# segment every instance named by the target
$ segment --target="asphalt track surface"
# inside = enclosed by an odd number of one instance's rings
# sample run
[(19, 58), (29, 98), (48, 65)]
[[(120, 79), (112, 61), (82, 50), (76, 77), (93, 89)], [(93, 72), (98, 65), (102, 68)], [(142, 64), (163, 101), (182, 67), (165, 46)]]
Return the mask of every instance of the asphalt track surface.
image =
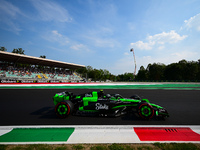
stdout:
[[(52, 98), (55, 93), (64, 91), (64, 89), (0, 89), (0, 126), (19, 125), (200, 125), (200, 90), (161, 90), (157, 89), (151, 90), (144, 89), (146, 90), (137, 89), (139, 90), (127, 89), (108, 89), (104, 90), (104, 93), (119, 93), (125, 97), (129, 97), (133, 95), (133, 94), (137, 94), (143, 98), (149, 99), (151, 103), (154, 103), (164, 107), (169, 111), (170, 117), (164, 120), (158, 120), (154, 118), (150, 120), (140, 120), (137, 116), (133, 115), (129, 115), (115, 118), (108, 117), (76, 116), (70, 116), (65, 119), (59, 119), (55, 114), (54, 110), (54, 106)], [(86, 89), (66, 89), (76, 94), (80, 94), (94, 90)]]

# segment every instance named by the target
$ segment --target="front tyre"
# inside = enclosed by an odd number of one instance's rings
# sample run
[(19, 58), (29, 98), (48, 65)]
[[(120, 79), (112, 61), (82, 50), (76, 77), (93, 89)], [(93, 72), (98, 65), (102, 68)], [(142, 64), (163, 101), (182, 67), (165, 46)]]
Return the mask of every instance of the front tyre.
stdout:
[(154, 110), (151, 105), (150, 105), (147, 103), (143, 103), (139, 105), (138, 109), (138, 113), (140, 117), (147, 120), (152, 118), (154, 115)]
[(55, 110), (56, 114), (59, 118), (63, 118), (61, 119), (68, 117), (66, 116), (70, 115), (73, 110), (73, 103), (70, 101), (63, 101), (61, 102), (60, 102), (56, 105)]

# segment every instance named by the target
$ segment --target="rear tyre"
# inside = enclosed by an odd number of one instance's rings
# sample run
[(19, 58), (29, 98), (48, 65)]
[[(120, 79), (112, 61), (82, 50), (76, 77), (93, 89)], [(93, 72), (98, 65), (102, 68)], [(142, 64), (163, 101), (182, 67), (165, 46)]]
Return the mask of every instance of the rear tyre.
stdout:
[(63, 119), (64, 118), (65, 118), (70, 115), (73, 111), (73, 107), (74, 107), (72, 102), (70, 101), (63, 101), (61, 102), (60, 102), (56, 105), (55, 110), (56, 114), (58, 117)]
[(150, 105), (147, 103), (141, 103), (138, 108), (138, 112), (139, 116), (143, 119), (147, 119), (145, 120), (150, 119), (154, 116), (154, 110), (151, 105)]

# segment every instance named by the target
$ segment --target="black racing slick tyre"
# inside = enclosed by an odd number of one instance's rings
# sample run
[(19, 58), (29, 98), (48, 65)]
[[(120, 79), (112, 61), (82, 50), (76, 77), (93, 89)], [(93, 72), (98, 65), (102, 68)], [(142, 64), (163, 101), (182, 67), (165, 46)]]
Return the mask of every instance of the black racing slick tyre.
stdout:
[(72, 102), (70, 101), (62, 101), (58, 103), (55, 108), (56, 115), (60, 118), (63, 119), (70, 115), (73, 111), (73, 109), (74, 107)]
[(141, 103), (138, 108), (138, 112), (139, 116), (143, 119), (147, 119), (145, 120), (151, 119), (154, 115), (154, 108), (153, 110), (152, 106), (147, 103)]

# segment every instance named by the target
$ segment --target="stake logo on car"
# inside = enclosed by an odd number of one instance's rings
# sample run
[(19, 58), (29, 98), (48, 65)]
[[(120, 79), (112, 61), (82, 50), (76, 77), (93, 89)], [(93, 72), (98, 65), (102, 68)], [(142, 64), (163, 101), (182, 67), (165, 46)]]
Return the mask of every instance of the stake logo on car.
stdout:
[(94, 109), (98, 110), (103, 109), (108, 110), (108, 107), (105, 103), (104, 105), (99, 103), (96, 103), (96, 108)]

